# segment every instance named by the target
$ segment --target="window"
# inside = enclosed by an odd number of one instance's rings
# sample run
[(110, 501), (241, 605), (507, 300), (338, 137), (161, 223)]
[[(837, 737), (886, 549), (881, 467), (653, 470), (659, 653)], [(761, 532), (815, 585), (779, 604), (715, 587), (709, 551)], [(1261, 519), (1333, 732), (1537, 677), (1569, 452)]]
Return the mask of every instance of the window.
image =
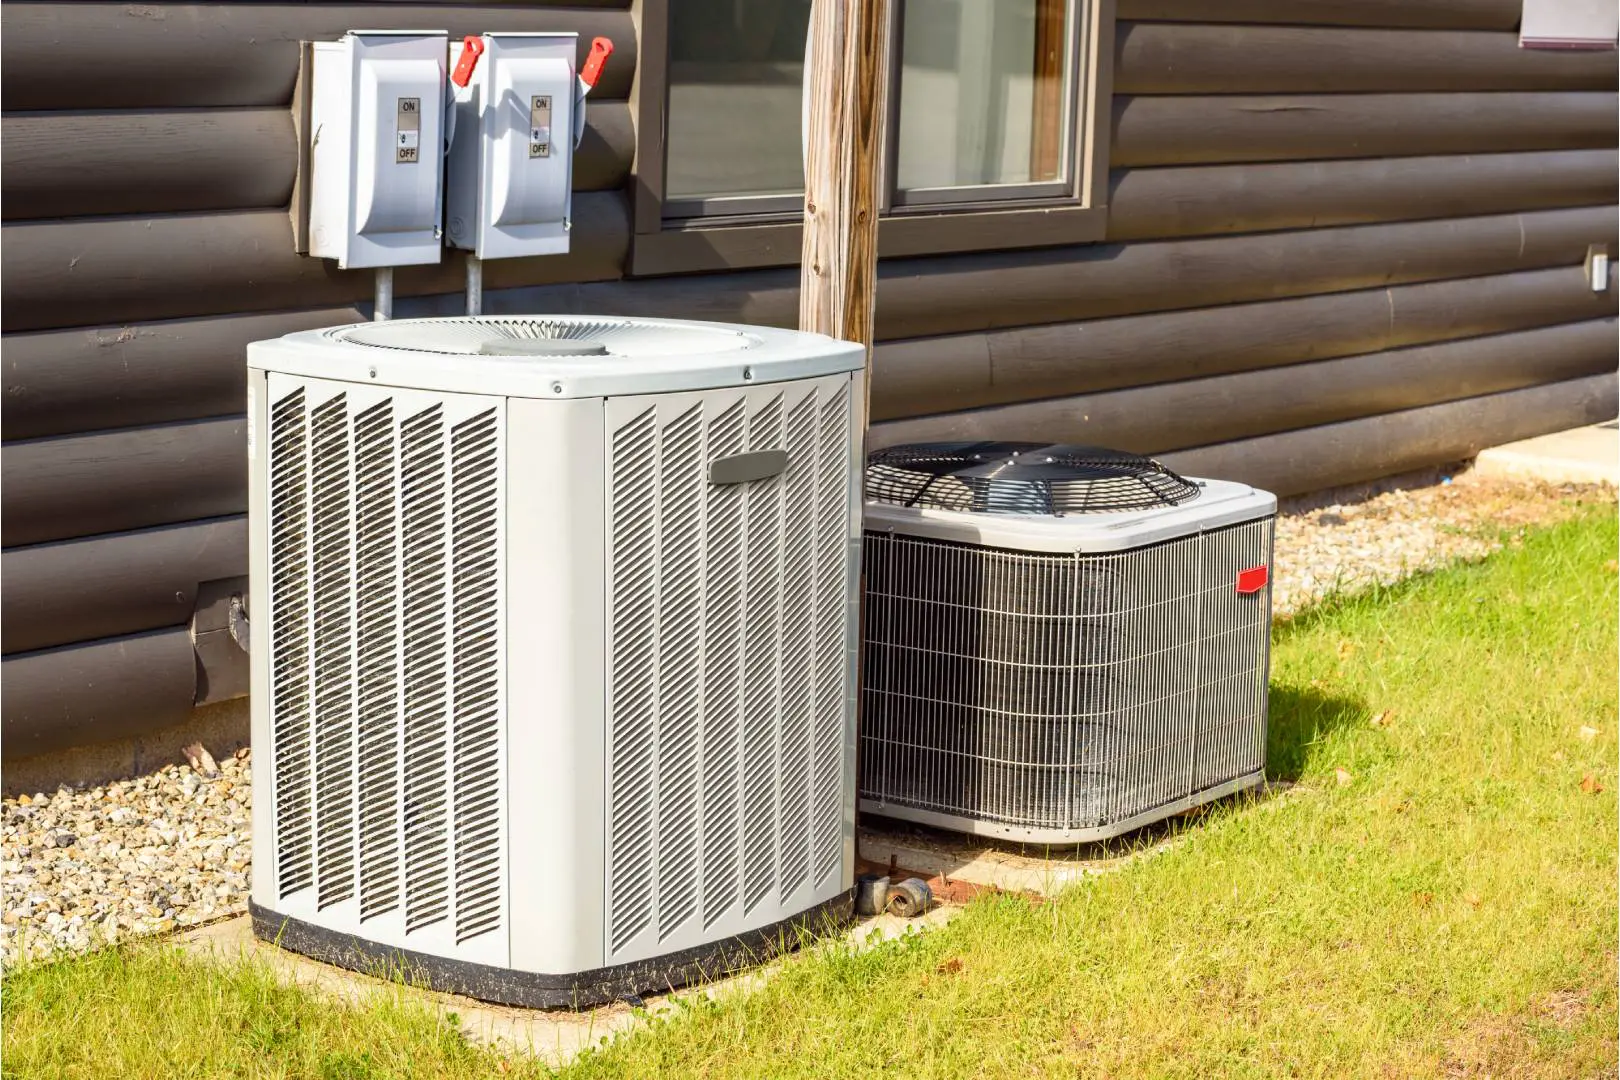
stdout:
[(793, 211), (803, 188), (800, 129), (804, 50), (811, 0), (673, 0), (669, 24), (668, 106), (667, 111), (665, 217), (699, 216), (731, 209), (750, 209), (738, 199), (755, 199), (754, 212), (774, 206)]
[(1066, 0), (907, 0), (902, 10), (894, 184), (897, 201), (920, 204), (1011, 195), (1066, 195), (1074, 83)]
[(1569, 49), (1614, 49), (1620, 24), (1614, 0), (1524, 0), (1520, 32), (1520, 46), (1526, 48)]
[[(880, 165), (880, 254), (891, 256), (1084, 242), (1101, 238), (1105, 213), (1108, 86), (1101, 84), (1112, 52), (1112, 0), (890, 0), (891, 44), (883, 159)], [(805, 44), (811, 0), (643, 0), (644, 84), (638, 140), (638, 195), (631, 272), (643, 274), (797, 263), (803, 185), (801, 146)], [(662, 104), (664, 123), (649, 122)]]

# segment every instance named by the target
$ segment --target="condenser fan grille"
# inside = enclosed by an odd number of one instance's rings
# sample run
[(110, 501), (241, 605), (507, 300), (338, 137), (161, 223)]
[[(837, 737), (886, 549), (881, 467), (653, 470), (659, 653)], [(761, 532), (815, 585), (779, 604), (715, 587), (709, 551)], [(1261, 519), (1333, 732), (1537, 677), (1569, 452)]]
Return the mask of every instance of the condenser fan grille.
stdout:
[(873, 501), (909, 507), (988, 513), (1065, 515), (1141, 511), (1183, 504), (1197, 497), (1198, 487), (1151, 458), (1097, 447), (1006, 442), (907, 444), (871, 453), (866, 474), (866, 497)]
[[(759, 340), (742, 332), (709, 326), (676, 324), (614, 318), (570, 317), (501, 317), (497, 316), (398, 320), (343, 328), (332, 332), (338, 340), (367, 347), (447, 355), (560, 356), (603, 355), (627, 357), (663, 357), (728, 352), (752, 348)], [(546, 342), (557, 342), (557, 348), (547, 349)]]

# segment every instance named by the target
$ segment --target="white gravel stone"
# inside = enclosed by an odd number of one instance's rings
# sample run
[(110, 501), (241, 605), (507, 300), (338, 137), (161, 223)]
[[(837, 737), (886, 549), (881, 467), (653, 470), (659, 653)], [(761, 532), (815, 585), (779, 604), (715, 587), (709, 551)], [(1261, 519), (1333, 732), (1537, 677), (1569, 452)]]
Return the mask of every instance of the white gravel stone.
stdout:
[(24, 955), (41, 957), (64, 951), (81, 951), (131, 935), (151, 934), (243, 912), (247, 904), (251, 796), (247, 751), (218, 763), (218, 775), (205, 778), (185, 764), (167, 766), (149, 775), (90, 788), (6, 799), (0, 806), (0, 870), (3, 874), (3, 915), (0, 919), (0, 956), (9, 964)]
[[(0, 803), (0, 867), (4, 880), (0, 933), (0, 960), (83, 950), (137, 935), (167, 932), (245, 911), (249, 888), (251, 790), (246, 750), (219, 763), (217, 776), (185, 764), (167, 766), (149, 775), (90, 788), (26, 795)], [(1273, 600), (1280, 616), (1336, 591), (1353, 591), (1461, 559), (1478, 558), (1513, 540), (1524, 527), (1568, 516), (1580, 502), (1615, 502), (1612, 489), (1469, 477), (1456, 483), (1437, 473), (1422, 487), (1394, 481), (1284, 505), (1277, 527)]]

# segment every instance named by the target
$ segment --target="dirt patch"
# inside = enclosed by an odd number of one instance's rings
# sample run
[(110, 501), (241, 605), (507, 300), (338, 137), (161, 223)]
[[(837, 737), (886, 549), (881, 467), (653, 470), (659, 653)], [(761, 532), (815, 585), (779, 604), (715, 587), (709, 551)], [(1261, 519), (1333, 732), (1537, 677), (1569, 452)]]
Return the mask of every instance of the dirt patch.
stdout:
[(1536, 1018), (1561, 1030), (1568, 1031), (1576, 1027), (1586, 1015), (1590, 1008), (1590, 995), (1586, 992), (1560, 990), (1541, 995), (1532, 1004), (1531, 1011)]
[(1493, 1014), (1476, 1018), (1458, 1035), (1449, 1041), (1441, 1063), (1441, 1075), (1449, 1080), (1484, 1078), (1503, 1080), (1560, 1074), (1559, 1063), (1549, 1058), (1537, 1037), (1538, 1032), (1550, 1027), (1567, 1033), (1579, 1028), (1592, 1008), (1590, 992), (1560, 990), (1541, 994), (1531, 1001), (1526, 1013), (1518, 1015)]
[(1520, 1018), (1492, 1015), (1479, 1018), (1469, 1024), (1460, 1035), (1450, 1040), (1441, 1063), (1440, 1075), (1448, 1080), (1513, 1080), (1539, 1076), (1535, 1041)]

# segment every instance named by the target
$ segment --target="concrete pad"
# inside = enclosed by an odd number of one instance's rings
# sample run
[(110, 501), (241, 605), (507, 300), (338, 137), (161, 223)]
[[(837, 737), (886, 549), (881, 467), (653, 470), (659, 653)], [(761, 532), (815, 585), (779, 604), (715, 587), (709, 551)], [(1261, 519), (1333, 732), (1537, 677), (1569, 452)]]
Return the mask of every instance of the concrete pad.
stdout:
[[(681, 996), (701, 994), (716, 998), (753, 991), (764, 985), (791, 957), (781, 958), (734, 977), (664, 995), (648, 996), (639, 1009), (620, 1003), (583, 1011), (521, 1009), (493, 1005), (462, 997), (431, 992), (328, 965), (260, 941), (252, 935), (251, 919), (243, 914), (180, 935), (179, 946), (194, 955), (221, 962), (264, 962), (281, 979), (353, 1003), (378, 993), (410, 996), (432, 1008), (456, 1014), (461, 1032), (475, 1042), (534, 1055), (555, 1068), (586, 1050), (678, 1010)], [(861, 919), (844, 934), (812, 948), (846, 943), (861, 951), (905, 935), (945, 925), (962, 909), (942, 903), (920, 917), (907, 920), (888, 915)]]
[(639, 1022), (635, 1012), (628, 1005), (618, 1004), (584, 1012), (522, 1010), (492, 1005), (452, 995), (434, 993), (332, 966), (260, 941), (252, 933), (251, 917), (242, 915), (189, 932), (180, 938), (181, 947), (197, 956), (221, 962), (264, 962), (278, 978), (349, 1003), (361, 1003), (376, 993), (412, 996), (428, 1007), (457, 1014), (461, 1030), (472, 1040), (488, 1044), (498, 1043), (529, 1052), (554, 1065), (563, 1064), (583, 1050)]
[(1554, 433), (1484, 450), (1477, 457), (1472, 471), (1475, 475), (1513, 477), (1542, 480), (1551, 483), (1594, 483), (1620, 487), (1620, 424), (1611, 422)]
[(857, 836), (857, 853), (867, 872), (889, 873), (893, 879), (914, 876), (926, 879), (936, 894), (948, 894), (953, 887), (975, 886), (980, 890), (994, 890), (1052, 896), (1080, 879), (1114, 870), (1152, 849), (1123, 850), (1099, 845), (1050, 850), (1044, 853), (982, 838), (869, 819)]
[[(857, 835), (857, 854), (864, 871), (925, 878), (937, 896), (959, 903), (975, 891), (988, 889), (1050, 897), (1083, 878), (1114, 871), (1170, 849), (1197, 819), (1219, 800), (1108, 842), (1065, 847), (1023, 844), (943, 831), (865, 815)], [(1241, 794), (1235, 798), (1255, 797), (1270, 803), (1294, 785), (1272, 782), (1259, 789), (1257, 795)]]

